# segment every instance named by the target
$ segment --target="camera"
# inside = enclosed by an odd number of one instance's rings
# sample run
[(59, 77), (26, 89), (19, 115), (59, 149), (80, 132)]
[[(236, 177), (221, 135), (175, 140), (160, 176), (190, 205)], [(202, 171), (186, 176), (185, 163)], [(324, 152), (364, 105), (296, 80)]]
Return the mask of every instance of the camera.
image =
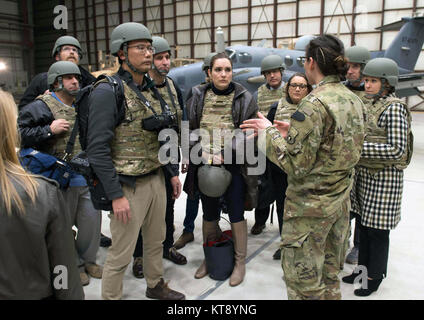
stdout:
[(168, 111), (166, 111), (161, 114), (157, 115), (153, 115), (147, 118), (142, 119), (142, 127), (144, 130), (151, 131), (159, 131), (163, 129), (169, 128), (174, 129), (174, 130), (178, 128), (177, 118), (176, 115)]

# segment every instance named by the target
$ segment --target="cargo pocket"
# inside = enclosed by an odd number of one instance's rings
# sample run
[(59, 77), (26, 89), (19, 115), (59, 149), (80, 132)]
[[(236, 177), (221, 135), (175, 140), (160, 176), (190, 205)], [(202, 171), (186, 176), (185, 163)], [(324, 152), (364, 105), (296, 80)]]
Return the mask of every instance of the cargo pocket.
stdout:
[(314, 282), (317, 277), (317, 269), (316, 264), (314, 261), (314, 257), (309, 239), (310, 232), (309, 232), (296, 236), (298, 237), (283, 240), (281, 247), (282, 247), (282, 265), (284, 272), (285, 280), (292, 282)]

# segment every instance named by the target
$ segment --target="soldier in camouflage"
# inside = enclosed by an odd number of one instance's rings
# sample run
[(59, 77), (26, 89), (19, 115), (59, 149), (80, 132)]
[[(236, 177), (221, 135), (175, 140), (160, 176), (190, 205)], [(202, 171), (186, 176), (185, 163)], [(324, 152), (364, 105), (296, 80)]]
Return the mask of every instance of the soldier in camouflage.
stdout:
[[(282, 58), (278, 55), (269, 55), (264, 58), (261, 63), (261, 74), (265, 76), (266, 83), (260, 86), (257, 91), (253, 95), (257, 102), (259, 110), (262, 114), (267, 115), (272, 105), (285, 97), (285, 88), (283, 80), (282, 80), (285, 67)], [(260, 234), (265, 227), (265, 224), (269, 216), (270, 210), (270, 206), (255, 209), (255, 222), (251, 229), (251, 233), (254, 235)]]
[[(175, 117), (175, 125), (176, 135), (180, 130), (180, 126), (183, 116), (184, 106), (181, 92), (173, 80), (167, 77), (170, 67), (171, 48), (165, 38), (154, 36), (152, 38), (152, 44), (155, 49), (155, 53), (153, 59), (152, 69), (148, 73), (154, 82), (157, 90), (149, 92), (148, 100), (155, 104), (159, 104), (162, 110), (165, 109), (170, 111)], [(179, 159), (175, 159), (177, 162), (170, 165), (174, 168), (172, 175), (165, 170), (165, 175), (167, 202), (165, 219), (166, 225), (166, 237), (163, 243), (163, 257), (177, 264), (182, 265), (187, 263), (186, 257), (177, 251), (173, 245), (174, 241), (173, 235), (174, 231), (174, 208), (175, 200), (181, 191), (181, 184), (179, 180)], [(134, 253), (133, 272), (134, 276), (140, 278), (144, 277), (142, 263), (143, 251), (142, 246), (143, 242), (142, 233), (140, 233)], [(177, 192), (173, 194), (171, 179), (176, 181), (178, 188)]]
[(260, 119), (246, 121), (241, 127), (246, 130), (252, 128), (260, 132), (258, 145), (261, 151), (266, 152), (267, 157), (287, 173), (288, 179), (284, 212), (284, 229), (282, 235), (282, 265), (289, 299), (341, 299), (338, 275), (343, 266), (345, 254), (345, 240), (348, 235), (350, 202), (349, 196), (354, 168), (360, 157), (364, 135), (364, 126), (361, 100), (340, 82), (340, 76), (346, 73), (346, 63), (342, 41), (333, 36), (325, 35), (312, 40), (307, 48), (304, 66), (309, 83), (317, 85), (314, 90), (302, 100), (297, 110), (290, 118), (290, 123), (275, 121), (274, 125), (260, 114)]
[[(117, 74), (124, 84), (124, 106), (117, 106), (115, 92), (109, 83), (99, 83), (90, 95), (90, 104), (87, 154), (92, 167), (104, 187), (107, 197), (112, 200), (112, 207), (110, 229), (112, 236), (112, 245), (109, 249), (105, 263), (102, 284), (102, 298), (107, 299), (121, 299), (123, 292), (123, 277), (135, 248), (140, 229), (143, 234), (143, 269), (147, 285), (146, 296), (153, 299), (172, 300), (186, 299), (184, 294), (170, 289), (163, 279), (163, 242), (165, 238), (166, 189), (163, 170), (173, 170), (167, 165), (163, 165), (159, 160), (158, 155), (160, 147), (158, 136), (161, 127), (149, 127), (145, 125), (147, 119), (154, 120), (163, 113), (160, 103), (150, 100), (149, 90), (155, 91), (154, 82), (146, 75), (151, 68), (154, 49), (150, 32), (145, 26), (139, 23), (130, 22), (116, 26), (111, 35), (111, 53), (119, 58), (121, 66)], [(174, 178), (171, 182), (176, 199), (179, 195), (178, 182)], [(158, 125), (163, 125), (159, 120)]]
[[(346, 81), (344, 85), (361, 98), (365, 104), (368, 100), (365, 95), (365, 90), (362, 73), (366, 64), (371, 58), (369, 51), (365, 47), (359, 46), (353, 46), (345, 50), (345, 54), (348, 61), (348, 66), (349, 68), (346, 74)], [(354, 245), (346, 258), (346, 262), (350, 264), (358, 264), (359, 244), (360, 238), (359, 234), (360, 222), (360, 216), (351, 211), (350, 218), (351, 224), (353, 219), (355, 219), (355, 228), (353, 240)], [(349, 238), (347, 240), (346, 246), (349, 246)]]
[[(19, 127), (22, 138), (22, 146), (31, 148), (51, 154), (60, 159), (64, 159), (66, 146), (71, 134), (76, 117), (76, 113), (73, 103), (79, 91), (80, 70), (74, 63), (67, 61), (60, 61), (51, 65), (47, 74), (49, 87), (53, 93), (38, 96), (35, 101), (28, 104), (21, 109), (18, 120)], [(69, 209), (71, 223), (78, 228), (78, 232), (75, 243), (77, 254), (77, 264), (79, 268), (82, 285), (89, 285), (89, 275), (95, 278), (102, 278), (102, 267), (96, 264), (96, 255), (99, 247), (101, 223), (101, 212), (94, 208), (90, 199), (90, 194), (85, 180), (82, 176), (75, 173), (72, 177), (68, 188), (62, 191), (65, 201)], [(73, 152), (66, 159), (70, 159), (81, 150), (78, 137), (76, 137)]]

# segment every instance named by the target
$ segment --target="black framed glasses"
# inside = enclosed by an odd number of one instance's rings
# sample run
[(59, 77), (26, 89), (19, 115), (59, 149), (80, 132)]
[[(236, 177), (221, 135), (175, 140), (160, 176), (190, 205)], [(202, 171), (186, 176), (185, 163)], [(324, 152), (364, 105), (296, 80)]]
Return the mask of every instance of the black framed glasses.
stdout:
[(155, 52), (155, 48), (152, 46), (138, 45), (134, 45), (132, 46), (128, 46), (128, 48), (135, 48), (143, 54), (144, 54), (148, 51), (150, 52), (148, 53), (154, 54)]

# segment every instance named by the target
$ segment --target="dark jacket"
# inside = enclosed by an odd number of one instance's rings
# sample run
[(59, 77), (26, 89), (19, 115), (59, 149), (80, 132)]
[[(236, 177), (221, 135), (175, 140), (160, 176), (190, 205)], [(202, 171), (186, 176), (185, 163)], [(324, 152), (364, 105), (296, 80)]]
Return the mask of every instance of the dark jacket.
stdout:
[[(53, 296), (57, 299), (85, 299), (76, 263), (74, 243), (69, 216), (62, 196), (55, 183), (42, 177), (36, 178), (38, 184), (38, 196), (33, 204), (24, 190), (18, 183), (13, 183), (25, 206), (25, 215), (14, 212), (9, 216), (3, 203), (0, 203), (0, 300), (9, 299), (41, 299)], [(54, 288), (56, 283), (67, 285), (67, 289)]]
[[(115, 129), (122, 119), (125, 114), (119, 113), (112, 87), (106, 83), (100, 83), (93, 91), (90, 96), (89, 124), (88, 125), (88, 141), (87, 152), (90, 164), (102, 183), (107, 197), (111, 200), (119, 198), (124, 195), (121, 187), (121, 182), (127, 185), (134, 186), (136, 177), (118, 175), (113, 164), (110, 144), (113, 139), (115, 133)], [(128, 84), (133, 81), (130, 73), (120, 68), (117, 75)], [(147, 77), (144, 77), (145, 81), (140, 89), (142, 91), (149, 90), (154, 87), (154, 82)], [(170, 164), (164, 166), (165, 173), (172, 177), (178, 174)]]
[(46, 103), (40, 100), (35, 100), (22, 108), (19, 113), (18, 122), (19, 131), (21, 136), (21, 146), (24, 148), (30, 147), (42, 151), (46, 152), (49, 150), (49, 146), (53, 145), (55, 142), (54, 136), (50, 128), (50, 124), (55, 120), (54, 116), (50, 109), (46, 104)]
[[(21, 109), (21, 108), (35, 100), (36, 97), (43, 94), (48, 89), (47, 78), (47, 71), (36, 75), (31, 81), (29, 85), (25, 91), (23, 96), (20, 101), (18, 108)], [(79, 68), (81, 73), (81, 77), (80, 88), (82, 88), (92, 83), (96, 79), (93, 75), (79, 65)]]
[[(251, 94), (241, 85), (235, 82), (233, 82), (235, 86), (234, 98), (232, 108), (232, 117), (235, 128), (239, 128), (243, 121), (249, 119), (257, 117), (258, 107)], [(204, 105), (204, 100), (206, 91), (211, 88), (211, 84), (207, 83), (192, 88), (191, 95), (186, 104), (186, 108), (188, 116), (190, 130), (195, 130), (200, 128), (200, 123)], [(246, 163), (242, 165), (242, 175), (246, 184), (245, 210), (251, 210), (256, 207), (257, 201), (257, 190), (258, 176), (250, 175), (247, 174), (247, 170), (250, 165)], [(189, 169), (184, 187), (185, 192), (191, 197), (193, 196), (196, 188), (197, 170), (197, 166), (190, 164)]]

